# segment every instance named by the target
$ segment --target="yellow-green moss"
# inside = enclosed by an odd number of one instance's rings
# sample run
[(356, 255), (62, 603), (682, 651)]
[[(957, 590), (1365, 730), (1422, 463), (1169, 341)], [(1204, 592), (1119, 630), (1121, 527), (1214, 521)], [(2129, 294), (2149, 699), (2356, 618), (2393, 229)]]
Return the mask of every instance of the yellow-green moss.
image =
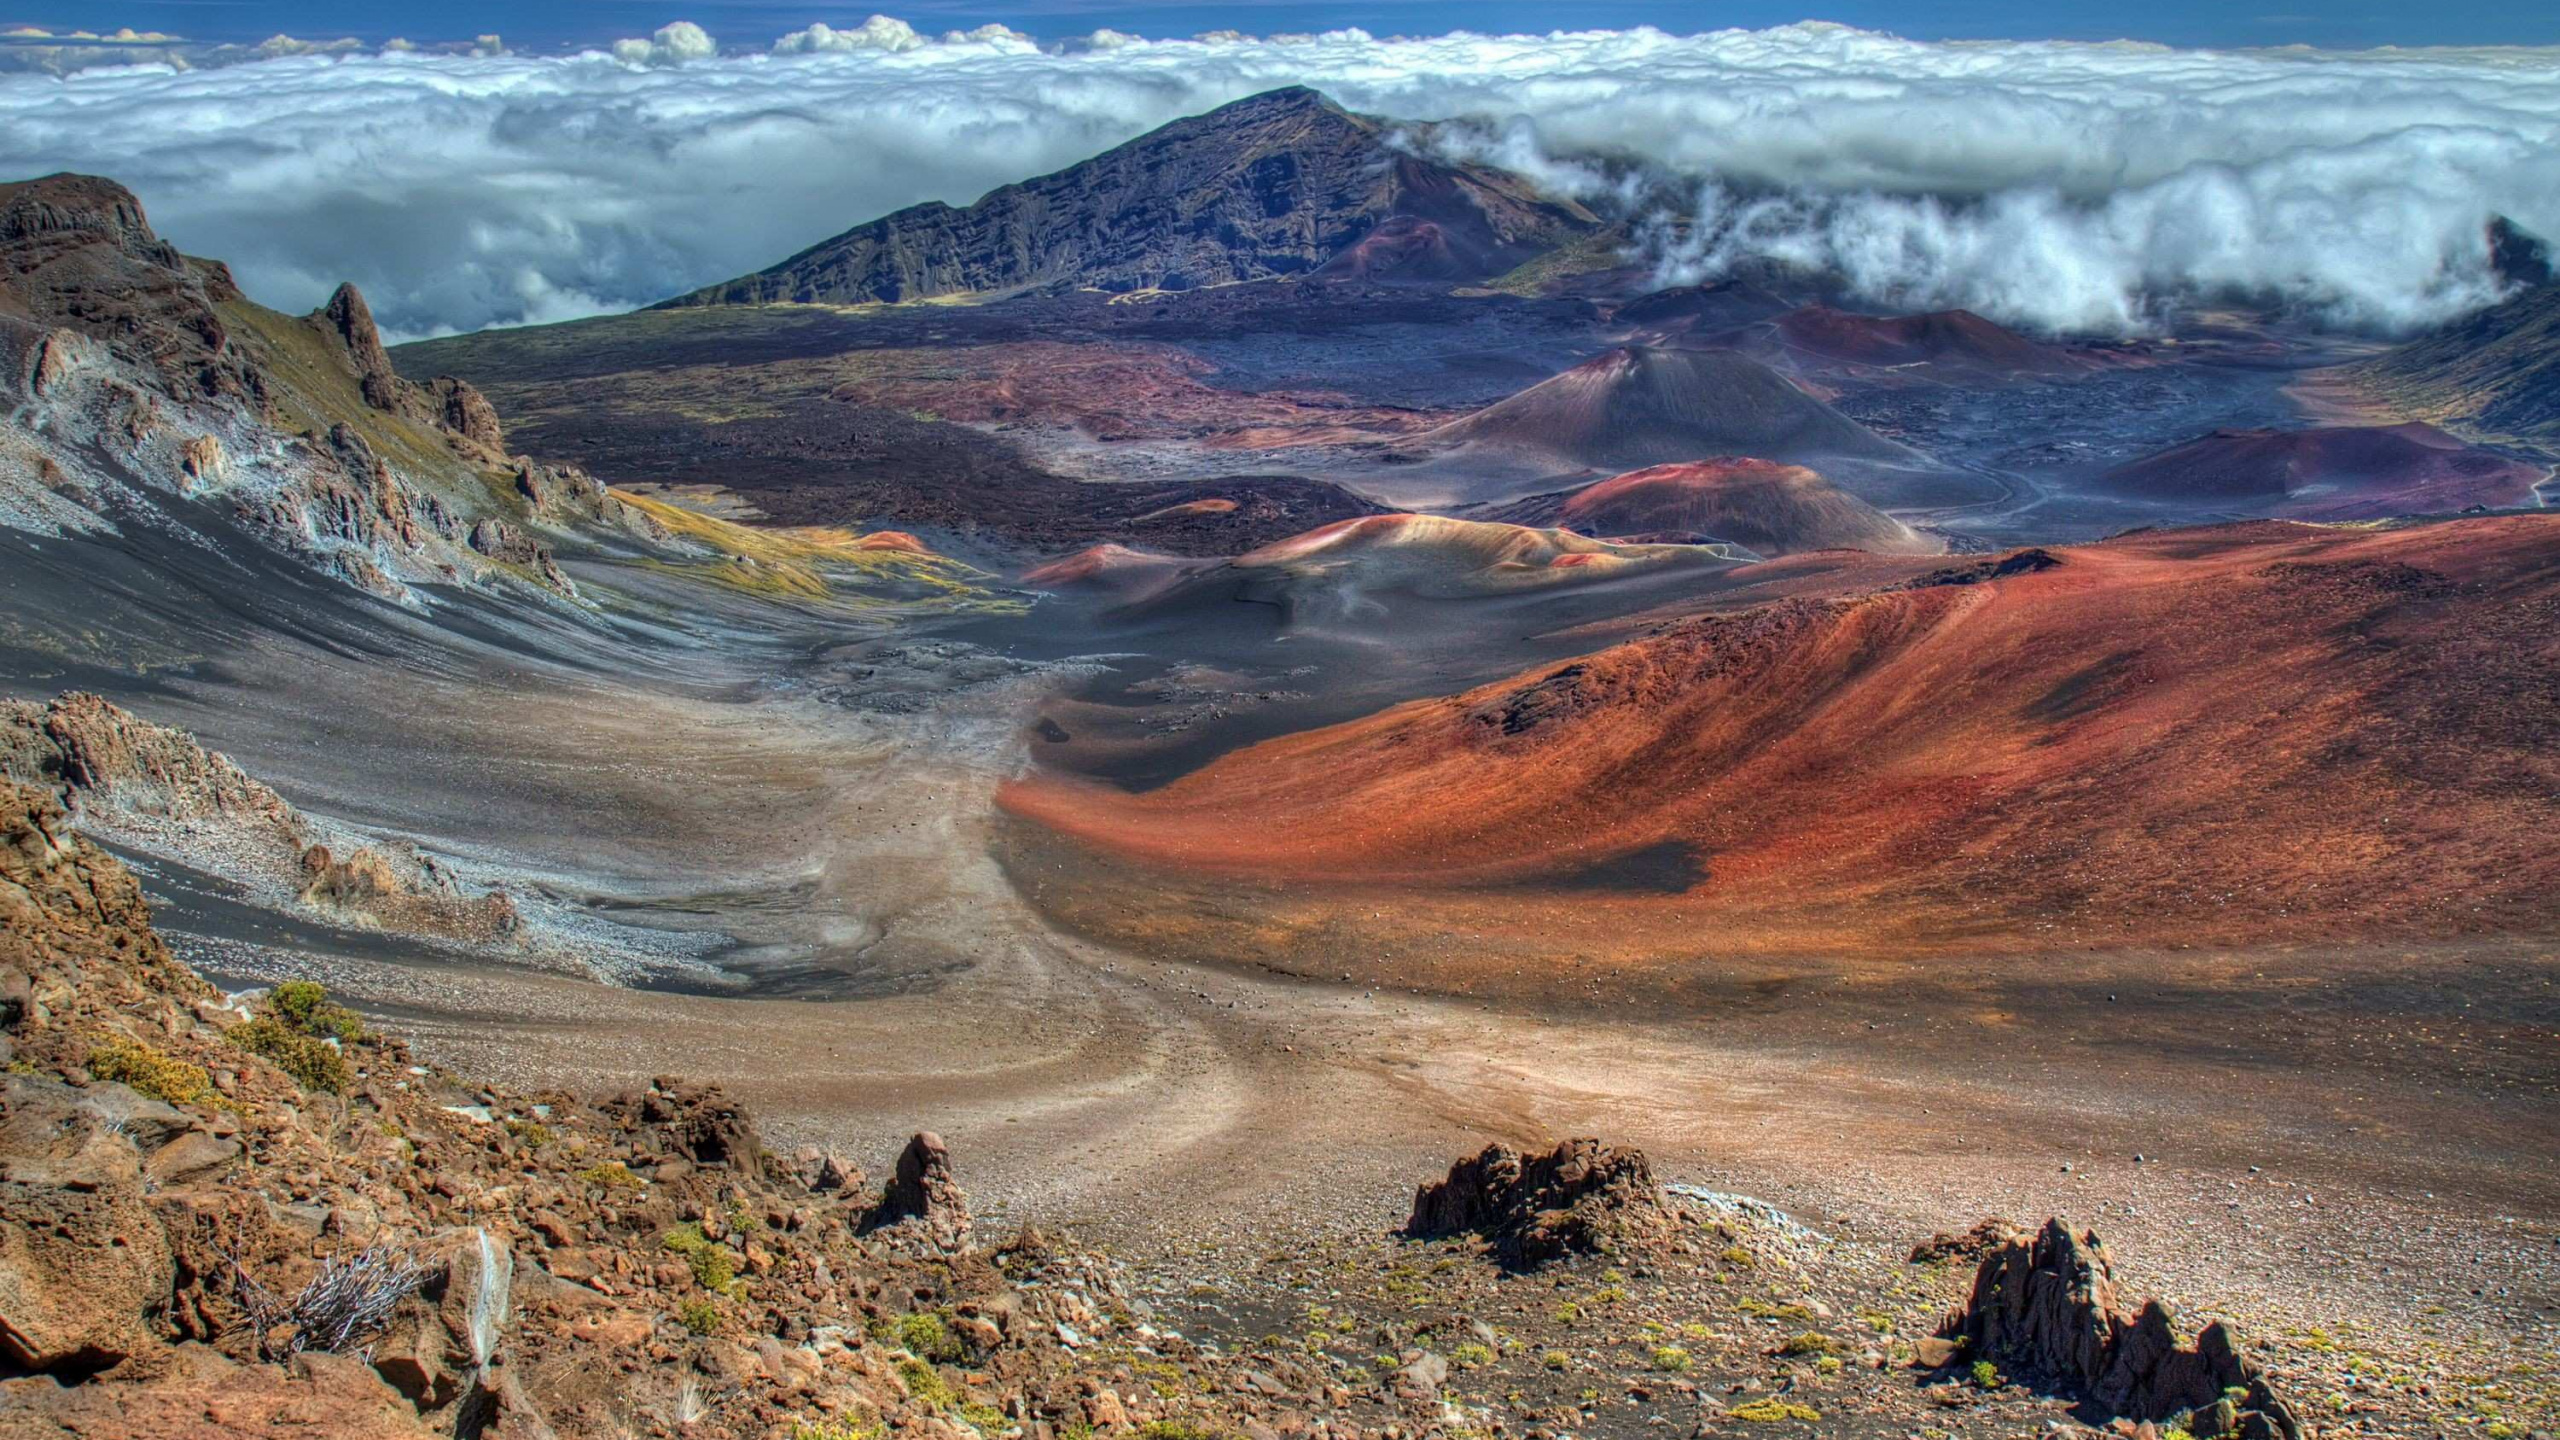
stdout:
[(235, 1046), (272, 1062), (305, 1089), (343, 1095), (352, 1079), (351, 1067), (337, 1048), (324, 1040), (298, 1031), (272, 1016), (263, 1016), (230, 1030), (228, 1038)]
[(215, 1095), (205, 1068), (169, 1056), (141, 1042), (114, 1039), (92, 1046), (86, 1063), (90, 1074), (97, 1079), (125, 1084), (142, 1095), (171, 1104), (184, 1105), (209, 1102)]
[(1819, 1410), (1811, 1406), (1774, 1397), (1765, 1397), (1735, 1406), (1726, 1412), (1728, 1418), (1751, 1423), (1818, 1422), (1821, 1418)]

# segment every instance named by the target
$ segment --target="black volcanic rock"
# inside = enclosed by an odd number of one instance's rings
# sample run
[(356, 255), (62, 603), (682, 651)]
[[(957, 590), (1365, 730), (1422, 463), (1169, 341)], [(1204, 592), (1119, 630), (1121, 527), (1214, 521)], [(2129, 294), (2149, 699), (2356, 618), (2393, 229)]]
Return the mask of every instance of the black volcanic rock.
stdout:
[(2544, 240), (2501, 216), (2492, 219), (2485, 229), (2491, 269), (2503, 282), (2528, 286), (2545, 286), (2551, 284), (2554, 275), (2550, 247)]
[(1339, 260), (1337, 272), (1369, 278), (1455, 279), (1498, 273), (1597, 226), (1577, 204), (1541, 198), (1520, 178), (1489, 168), (1440, 164), (1392, 146), (1388, 123), (1344, 111), (1311, 89), (1291, 88), (1264, 93), (1169, 125), (1063, 171), (996, 190), (964, 210), (936, 202), (909, 208), (846, 232), (768, 269), (668, 301), (665, 305), (892, 302), (1059, 285), (1122, 291), (1177, 289), (1311, 273)]

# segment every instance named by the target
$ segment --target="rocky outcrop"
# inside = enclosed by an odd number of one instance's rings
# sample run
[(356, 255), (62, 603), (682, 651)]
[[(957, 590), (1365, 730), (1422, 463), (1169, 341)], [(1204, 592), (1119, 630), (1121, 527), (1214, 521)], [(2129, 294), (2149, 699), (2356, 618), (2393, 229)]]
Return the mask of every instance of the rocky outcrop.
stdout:
[(900, 302), (956, 293), (1011, 291), (1042, 286), (1175, 290), (1319, 272), (1332, 261), (1353, 278), (1457, 279), (1497, 274), (1598, 226), (1580, 205), (1540, 196), (1524, 179), (1483, 166), (1443, 164), (1392, 138), (1396, 126), (1345, 111), (1312, 90), (1289, 87), (1173, 123), (1058, 173), (998, 189), (964, 210), (933, 202), (872, 221), (765, 270), (670, 301), (668, 305)]
[(394, 842), (378, 847), (360, 847), (339, 859), (326, 845), (312, 845), (303, 852), (300, 863), (305, 882), (300, 898), (312, 908), (350, 913), (382, 928), (486, 942), (515, 934), (522, 920), (513, 900), (498, 889), (472, 896), (431, 857), (404, 843)]
[(105, 179), (69, 174), (0, 185), (0, 324), (75, 331), (119, 345), (175, 395), (263, 399), (266, 381), (218, 312), (218, 304), (239, 298), (237, 289), (222, 266), (189, 259), (153, 232), (138, 200), (121, 186)]
[(1543, 1155), (1525, 1156), (1508, 1146), (1493, 1143), (1476, 1156), (1455, 1162), (1444, 1180), (1419, 1187), (1403, 1233), (1410, 1238), (1427, 1239), (1474, 1233), (1489, 1241), (1505, 1264), (1526, 1270), (1571, 1253), (1619, 1252), (1653, 1247), (1676, 1236), (1679, 1222), (1640, 1152), (1585, 1138), (1568, 1140)]
[(516, 934), (520, 916), (504, 891), (475, 892), (433, 857), (402, 841), (358, 843), (306, 815), (222, 754), (206, 750), (185, 732), (150, 723), (93, 694), (72, 691), (44, 704), (0, 700), (0, 775), (49, 789), (77, 810), (84, 822), (146, 849), (172, 856), (281, 900), (288, 899), (364, 925), (447, 939), (493, 941)]
[(1941, 1231), (1914, 1246), (1908, 1257), (1911, 1264), (1938, 1264), (1956, 1260), (1978, 1261), (1983, 1254), (2003, 1244), (2017, 1229), (2012, 1223), (1992, 1216), (1980, 1221), (1970, 1229), (1960, 1234)]
[(335, 338), (358, 378), (361, 392), (367, 404), (378, 410), (398, 410), (403, 399), (401, 383), (384, 347), (368, 304), (353, 283), (341, 283), (313, 319)]
[[(0, 1011), (10, 1063), (0, 1074), (0, 1370), (0, 1438), (106, 1435), (196, 1440), (278, 1436), (605, 1440), (640, 1434), (755, 1440), (790, 1434), (1056, 1435), (1088, 1426), (1247, 1435), (1266, 1402), (1179, 1335), (1138, 1329), (1109, 1262), (1028, 1231), (992, 1249), (974, 1248), (942, 1146), (918, 1136), (890, 1189), (907, 1211), (874, 1231), (855, 1169), (842, 1160), (776, 1163), (743, 1108), (717, 1088), (671, 1078), (600, 1102), (509, 1093), (424, 1064), (398, 1039), (364, 1031), (307, 987), (248, 1018), (167, 957), (122, 866), (73, 833), (49, 790), (0, 779)], [(1132, 1342), (1186, 1378), (1159, 1388), (1126, 1368)], [(329, 1077), (277, 1036), (294, 1035), (343, 1062)]]
[[(0, 186), (0, 388), (14, 421), (0, 437), (0, 523), (47, 532), (118, 529), (129, 508), (108, 498), (184, 497), (217, 510), (261, 541), (301, 558), (313, 569), (405, 606), (424, 608), (421, 583), (528, 583), (577, 598), (547, 545), (527, 539), (506, 547), (522, 558), (494, 558), (465, 544), (476, 521), (505, 525), (519, 516), (562, 527), (600, 525), (640, 533), (593, 479), (507, 457), (497, 412), (477, 389), (448, 375), (420, 385), (398, 376), (364, 296), (342, 284), (323, 307), (297, 320), (247, 301), (221, 265), (184, 256), (152, 232), (137, 201), (119, 185), (92, 177), (64, 175)], [(501, 499), (490, 483), (502, 466), (543, 478), (521, 509)]]
[(2114, 1278), (2108, 1255), (2094, 1232), (2074, 1231), (2056, 1218), (2035, 1235), (2013, 1232), (1983, 1255), (1968, 1302), (1941, 1327), (1940, 1337), (1962, 1343), (1961, 1356), (1992, 1360), (2025, 1378), (2079, 1395), (2108, 1417), (2176, 1422), (2197, 1436), (2238, 1435), (2247, 1440), (2300, 1440), (2302, 1430), (2290, 1407), (2273, 1393), (2258, 1367), (2241, 1353), (2238, 1336), (2225, 1321), (2210, 1322), (2191, 1342), (2180, 1340), (2171, 1310), (2157, 1298), (2130, 1304)]
[(450, 376), (439, 376), (428, 382), (427, 389), (440, 408), (442, 422), (447, 429), (491, 456), (503, 456), (504, 438), (500, 419), (494, 407), (480, 391), (466, 381)]
[(894, 1174), (866, 1225), (871, 1230), (897, 1230), (920, 1240), (931, 1251), (949, 1253), (967, 1249), (975, 1229), (965, 1193), (955, 1181), (946, 1144), (935, 1132), (919, 1132), (912, 1137), (897, 1159)]
[(693, 1083), (661, 1075), (644, 1091), (627, 1092), (599, 1103), (600, 1112), (635, 1132), (651, 1134), (660, 1163), (673, 1162), (692, 1167), (718, 1167), (758, 1176), (773, 1168), (746, 1109), (715, 1085)]

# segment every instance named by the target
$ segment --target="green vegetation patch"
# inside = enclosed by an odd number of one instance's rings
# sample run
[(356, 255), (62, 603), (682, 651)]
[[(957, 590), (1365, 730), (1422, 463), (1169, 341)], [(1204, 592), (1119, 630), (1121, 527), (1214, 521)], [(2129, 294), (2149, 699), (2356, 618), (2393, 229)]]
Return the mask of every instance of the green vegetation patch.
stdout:
[(316, 1037), (334, 1038), (344, 1043), (353, 1043), (364, 1038), (365, 1033), (361, 1018), (352, 1010), (328, 1000), (325, 987), (315, 981), (297, 980), (278, 985), (268, 996), (268, 1007), (271, 1014), (294, 1030)]
[(584, 1184), (609, 1190), (637, 1189), (642, 1183), (623, 1162), (613, 1161), (599, 1164), (577, 1172), (577, 1178)]
[(176, 1106), (210, 1102), (215, 1094), (205, 1068), (176, 1059), (148, 1045), (115, 1038), (92, 1047), (87, 1058), (87, 1071), (99, 1080), (124, 1084), (146, 1097)]
[(270, 1061), (305, 1089), (332, 1094), (343, 1094), (352, 1081), (352, 1069), (340, 1051), (326, 1040), (298, 1031), (272, 1016), (263, 1016), (231, 1029), (227, 1037), (236, 1047)]

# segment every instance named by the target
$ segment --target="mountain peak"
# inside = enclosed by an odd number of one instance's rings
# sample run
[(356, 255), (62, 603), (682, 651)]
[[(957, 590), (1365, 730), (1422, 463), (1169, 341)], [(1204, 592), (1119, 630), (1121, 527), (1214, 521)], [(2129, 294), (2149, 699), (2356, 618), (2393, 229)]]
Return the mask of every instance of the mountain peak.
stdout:
[(964, 210), (930, 202), (851, 229), (771, 268), (667, 302), (671, 306), (792, 303), (843, 304), (908, 301), (953, 294), (999, 295), (1048, 286), (1112, 291), (1169, 290), (1315, 274), (1377, 235), (1383, 240), (1332, 273), (1448, 280), (1499, 274), (1597, 224), (1580, 206), (1545, 199), (1516, 176), (1482, 167), (1444, 163), (1392, 149), (1382, 123), (1348, 112), (1312, 88), (1293, 86), (1257, 94), (1164, 126), (1065, 170), (997, 189)]
[(1328, 110), (1337, 113), (1348, 113), (1325, 95), (1309, 86), (1292, 85), (1261, 92), (1230, 102), (1205, 113), (1204, 118), (1227, 114), (1257, 111), (1289, 111)]

